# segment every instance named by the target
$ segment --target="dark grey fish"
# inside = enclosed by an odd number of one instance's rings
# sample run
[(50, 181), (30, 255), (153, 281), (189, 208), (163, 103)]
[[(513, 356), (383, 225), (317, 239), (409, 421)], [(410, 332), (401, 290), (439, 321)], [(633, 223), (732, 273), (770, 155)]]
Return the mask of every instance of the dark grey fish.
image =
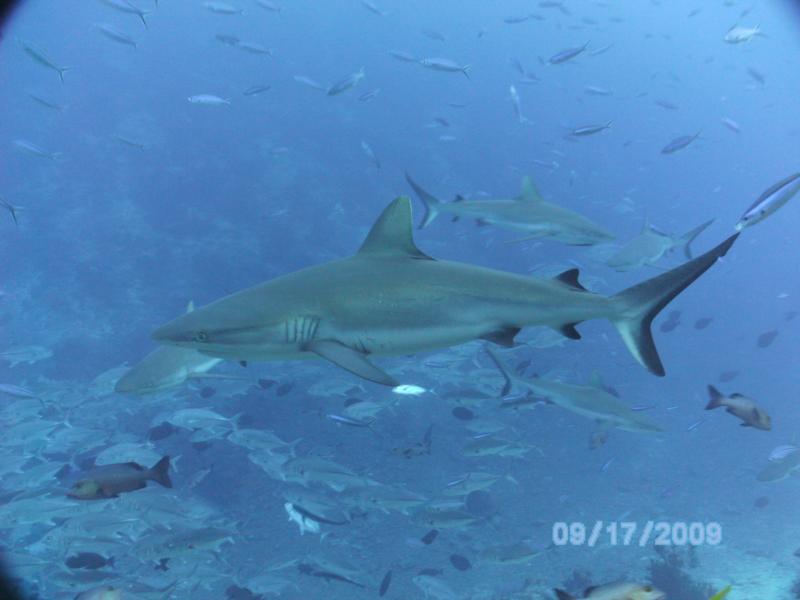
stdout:
[(66, 566), (72, 569), (86, 569), (93, 570), (102, 568), (106, 566), (114, 567), (115, 561), (114, 557), (107, 558), (99, 554), (92, 552), (81, 552), (75, 555), (68, 556), (65, 561)]
[(557, 53), (550, 57), (550, 58), (547, 62), (550, 64), (562, 64), (575, 58), (587, 49), (589, 44), (588, 42), (581, 47), (568, 48)]
[(469, 560), (465, 557), (459, 554), (451, 554), (449, 558), (450, 562), (453, 566), (455, 568), (460, 571), (465, 571), (470, 570), (472, 566)]
[(694, 329), (700, 330), (704, 329), (710, 325), (713, 320), (714, 319), (709, 317), (705, 317), (697, 320), (694, 325)]
[(765, 78), (763, 74), (756, 69), (752, 67), (747, 67), (747, 73), (755, 80), (761, 84), (765, 84)]
[(661, 154), (670, 154), (685, 148), (690, 145), (693, 141), (699, 137), (700, 133), (680, 136), (671, 141), (661, 149)]
[(265, 85), (256, 85), (252, 86), (243, 92), (244, 95), (249, 96), (256, 95), (270, 90), (272, 85), (263, 84)]
[(474, 419), (474, 413), (469, 409), (462, 406), (458, 406), (452, 409), (451, 414), (457, 419), (466, 421)]
[(390, 586), (392, 577), (392, 571), (390, 569), (383, 578), (379, 587), (379, 597), (383, 597), (387, 592)]
[(371, 12), (379, 16), (386, 16), (387, 12), (380, 9), (374, 4), (368, 0), (361, 0), (362, 5), (366, 8)]
[(288, 382), (283, 384), (282, 384), (276, 388), (276, 396), (284, 396), (292, 390), (294, 386), (294, 382)]
[(215, 37), (217, 40), (227, 45), (233, 46), (237, 46), (240, 42), (239, 38), (233, 35), (225, 34), (217, 34)]
[(720, 382), (727, 382), (731, 381), (737, 377), (739, 373), (738, 369), (733, 371), (726, 371), (720, 374), (719, 379)]
[(438, 535), (438, 529), (432, 529), (425, 534), (420, 540), (426, 545), (430, 545), (434, 542)]
[(443, 34), (435, 30), (431, 29), (424, 28), (420, 31), (423, 35), (433, 40), (438, 41), (445, 42), (446, 40)]
[(171, 488), (172, 484), (168, 473), (170, 462), (169, 456), (165, 456), (149, 469), (133, 462), (114, 464), (95, 467), (83, 475), (82, 479), (75, 484), (67, 495), (72, 498), (84, 500), (115, 498), (121, 493), (139, 490), (145, 488), (148, 481), (155, 481), (164, 487)]
[(525, 15), (521, 15), (504, 17), (503, 22), (507, 24), (519, 24), (527, 21), (531, 19), (535, 15), (529, 14)]
[(771, 430), (771, 417), (753, 400), (741, 394), (735, 393), (728, 396), (724, 395), (712, 385), (707, 386), (710, 399), (704, 410), (711, 410), (721, 407), (725, 407), (726, 412), (739, 418), (742, 422), (741, 426), (754, 428), (767, 431)]
[(761, 334), (757, 340), (757, 346), (760, 348), (764, 348), (768, 347), (773, 343), (777, 336), (779, 332), (776, 330), (771, 330)]

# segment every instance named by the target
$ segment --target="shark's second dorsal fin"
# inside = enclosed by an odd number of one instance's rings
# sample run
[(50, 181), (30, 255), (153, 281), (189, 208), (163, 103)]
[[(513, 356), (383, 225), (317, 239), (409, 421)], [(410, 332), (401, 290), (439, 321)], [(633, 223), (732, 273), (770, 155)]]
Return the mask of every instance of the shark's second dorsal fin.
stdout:
[(536, 186), (529, 176), (525, 176), (522, 181), (521, 192), (517, 199), (518, 201), (535, 202), (541, 202), (543, 200)]
[(597, 370), (594, 370), (591, 375), (588, 382), (589, 385), (598, 389), (605, 390), (606, 387), (602, 378), (600, 374)]
[(430, 260), (434, 260), (418, 249), (414, 242), (412, 232), (412, 216), (410, 199), (406, 196), (400, 196), (393, 201), (383, 212), (374, 224), (358, 252), (359, 255), (372, 255), (378, 257), (398, 257), (405, 256), (409, 258)]
[(584, 291), (588, 291), (579, 281), (579, 269), (575, 268), (563, 272), (557, 276), (555, 279), (574, 289)]

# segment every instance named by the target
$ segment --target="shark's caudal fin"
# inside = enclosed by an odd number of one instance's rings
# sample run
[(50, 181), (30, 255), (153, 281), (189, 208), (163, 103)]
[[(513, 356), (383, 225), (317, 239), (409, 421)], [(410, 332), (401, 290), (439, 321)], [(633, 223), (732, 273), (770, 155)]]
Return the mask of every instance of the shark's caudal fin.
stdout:
[(425, 208), (425, 213), (419, 227), (421, 229), (425, 228), (438, 216), (442, 202), (438, 199), (429, 193), (420, 186), (406, 173), (406, 180), (412, 188), (417, 196), (422, 202)]
[(689, 231), (679, 238), (679, 242), (687, 259), (692, 259), (693, 257), (690, 245), (704, 230), (712, 224), (714, 220), (712, 219)]
[(711, 267), (719, 258), (725, 255), (738, 237), (738, 232), (706, 253), (674, 269), (622, 291), (611, 299), (619, 304), (617, 314), (610, 319), (617, 328), (629, 350), (637, 360), (650, 371), (659, 376), (663, 376), (665, 371), (654, 343), (650, 327), (654, 318), (667, 304)]
[(510, 372), (508, 368), (500, 359), (497, 355), (490, 347), (486, 346), (485, 349), (489, 356), (501, 373), (505, 380), (504, 386), (502, 389), (500, 396), (507, 396), (512, 391), (515, 376)]

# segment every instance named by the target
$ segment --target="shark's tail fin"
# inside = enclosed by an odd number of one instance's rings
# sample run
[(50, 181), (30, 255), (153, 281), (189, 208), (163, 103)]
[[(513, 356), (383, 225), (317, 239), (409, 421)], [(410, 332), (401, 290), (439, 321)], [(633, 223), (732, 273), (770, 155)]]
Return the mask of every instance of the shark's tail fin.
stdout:
[(420, 224), (419, 228), (422, 229), (426, 227), (438, 216), (442, 202), (422, 188), (406, 172), (406, 180), (411, 186), (418, 197), (423, 202), (425, 209), (425, 213), (423, 219)]
[(680, 237), (679, 240), (680, 244), (687, 259), (692, 259), (693, 257), (690, 245), (704, 230), (712, 224), (714, 220), (712, 219), (689, 231)]
[(504, 378), (505, 382), (500, 395), (505, 396), (509, 394), (513, 387), (513, 377), (508, 368), (491, 348), (487, 346), (485, 349), (487, 353), (499, 370)]
[(665, 371), (654, 343), (650, 327), (653, 320), (667, 304), (697, 279), (721, 257), (725, 255), (738, 237), (738, 233), (731, 236), (710, 251), (672, 270), (624, 290), (612, 298), (618, 305), (617, 313), (611, 319), (621, 335), (626, 345), (638, 362), (656, 375), (663, 376)]

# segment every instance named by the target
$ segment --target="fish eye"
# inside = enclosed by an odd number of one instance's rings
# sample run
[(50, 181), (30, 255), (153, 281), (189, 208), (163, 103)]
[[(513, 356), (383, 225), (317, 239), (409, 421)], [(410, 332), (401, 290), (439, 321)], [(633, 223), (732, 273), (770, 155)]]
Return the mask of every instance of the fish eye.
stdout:
[(194, 337), (196, 342), (207, 342), (209, 337), (207, 332), (202, 330), (197, 332), (196, 332)]

